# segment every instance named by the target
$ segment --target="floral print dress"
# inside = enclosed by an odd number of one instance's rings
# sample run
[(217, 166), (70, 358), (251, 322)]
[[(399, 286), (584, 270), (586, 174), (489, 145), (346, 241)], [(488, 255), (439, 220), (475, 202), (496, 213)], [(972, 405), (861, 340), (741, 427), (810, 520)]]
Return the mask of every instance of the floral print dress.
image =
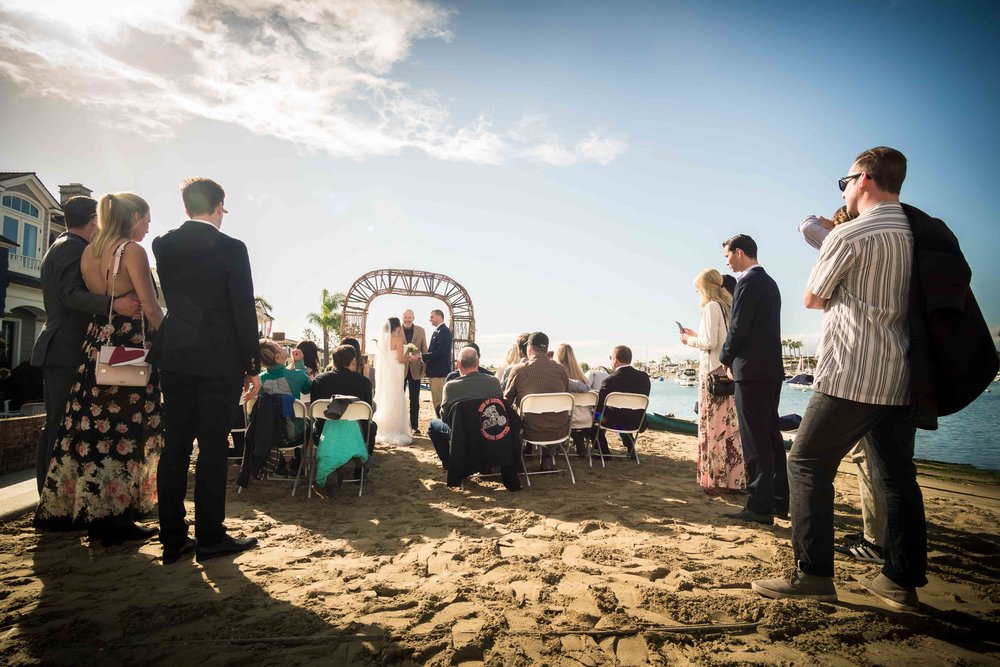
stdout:
[(702, 376), (700, 384), (698, 439), (698, 461), (697, 472), (699, 484), (708, 492), (720, 492), (746, 489), (747, 481), (737, 417), (734, 396), (716, 397), (707, 391), (707, 376)]
[(163, 444), (163, 430), (158, 372), (153, 368), (146, 387), (98, 386), (95, 373), (98, 350), (103, 345), (125, 345), (135, 347), (142, 345), (141, 320), (115, 314), (109, 324), (107, 316), (95, 316), (89, 326), (83, 345), (83, 359), (66, 405), (65, 416), (58, 431), (35, 518), (36, 527), (58, 530), (103, 529), (126, 525), (137, 520), (157, 503), (156, 470)]

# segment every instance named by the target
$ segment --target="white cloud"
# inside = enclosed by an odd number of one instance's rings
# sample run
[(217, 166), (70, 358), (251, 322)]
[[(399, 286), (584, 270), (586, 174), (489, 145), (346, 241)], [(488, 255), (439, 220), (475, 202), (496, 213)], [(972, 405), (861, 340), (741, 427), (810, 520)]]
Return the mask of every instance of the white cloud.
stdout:
[(52, 96), (99, 111), (103, 123), (156, 138), (172, 136), (183, 122), (200, 117), (238, 125), (260, 135), (274, 137), (337, 157), (360, 159), (418, 149), (437, 159), (497, 164), (516, 157), (562, 166), (585, 161), (607, 164), (624, 150), (625, 143), (592, 133), (568, 149), (546, 128), (543, 116), (527, 117), (509, 132), (498, 132), (485, 114), (468, 124), (455, 126), (446, 107), (432, 91), (415, 91), (391, 75), (395, 67), (409, 58), (416, 39), (451, 40), (450, 11), (425, 0), (170, 0), (143, 4), (128, 0), (5, 0), (0, 7), (0, 74), (20, 84), (26, 93)]

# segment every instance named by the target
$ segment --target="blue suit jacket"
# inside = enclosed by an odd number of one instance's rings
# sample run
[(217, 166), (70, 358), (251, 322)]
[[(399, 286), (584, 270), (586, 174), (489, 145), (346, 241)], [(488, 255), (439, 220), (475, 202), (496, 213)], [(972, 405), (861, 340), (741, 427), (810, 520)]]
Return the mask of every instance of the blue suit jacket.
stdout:
[(740, 279), (735, 290), (727, 338), (720, 353), (720, 362), (732, 368), (735, 381), (782, 381), (784, 377), (781, 355), (780, 328), (780, 313), (781, 303), (780, 292), (776, 283), (760, 266), (753, 268)]
[(452, 369), (452, 335), (447, 325), (442, 323), (434, 332), (431, 337), (427, 353), (423, 354), (423, 359), (426, 364), (425, 377), (445, 378)]

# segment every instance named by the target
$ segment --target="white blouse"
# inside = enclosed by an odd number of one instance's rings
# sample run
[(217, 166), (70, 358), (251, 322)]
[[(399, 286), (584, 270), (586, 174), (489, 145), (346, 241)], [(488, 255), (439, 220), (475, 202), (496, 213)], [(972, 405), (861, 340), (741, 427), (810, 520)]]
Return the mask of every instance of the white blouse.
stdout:
[(702, 315), (697, 337), (689, 336), (687, 342), (688, 346), (701, 350), (699, 372), (702, 377), (719, 366), (721, 350), (727, 336), (727, 328), (726, 319), (723, 315), (723, 306), (717, 302), (711, 300), (702, 309)]

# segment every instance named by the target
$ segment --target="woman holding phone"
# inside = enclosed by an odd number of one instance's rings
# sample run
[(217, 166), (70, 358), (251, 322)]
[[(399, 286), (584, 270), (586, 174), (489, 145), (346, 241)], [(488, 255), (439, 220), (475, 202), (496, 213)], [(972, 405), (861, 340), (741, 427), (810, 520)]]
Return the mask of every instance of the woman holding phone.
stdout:
[(698, 333), (677, 323), (681, 331), (680, 339), (682, 343), (700, 350), (700, 391), (698, 435), (698, 482), (708, 493), (745, 489), (747, 482), (734, 400), (733, 396), (717, 397), (708, 393), (707, 382), (709, 373), (722, 373), (719, 357), (727, 335), (729, 314), (732, 304), (732, 296), (723, 286), (723, 277), (716, 269), (705, 269), (695, 278), (694, 285), (701, 298), (702, 315)]

